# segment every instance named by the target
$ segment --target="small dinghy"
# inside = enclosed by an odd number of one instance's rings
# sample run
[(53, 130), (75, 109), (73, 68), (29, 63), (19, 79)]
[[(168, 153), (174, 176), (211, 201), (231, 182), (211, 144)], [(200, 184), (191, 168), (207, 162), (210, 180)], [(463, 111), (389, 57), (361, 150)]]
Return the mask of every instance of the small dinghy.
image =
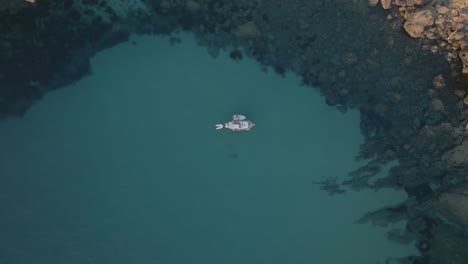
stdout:
[(221, 124), (217, 124), (216, 127), (217, 130), (224, 128), (230, 129), (234, 131), (244, 131), (249, 130), (256, 125), (254, 123), (250, 121), (246, 120), (246, 117), (242, 115), (233, 115), (233, 120), (228, 123), (225, 123), (224, 126)]

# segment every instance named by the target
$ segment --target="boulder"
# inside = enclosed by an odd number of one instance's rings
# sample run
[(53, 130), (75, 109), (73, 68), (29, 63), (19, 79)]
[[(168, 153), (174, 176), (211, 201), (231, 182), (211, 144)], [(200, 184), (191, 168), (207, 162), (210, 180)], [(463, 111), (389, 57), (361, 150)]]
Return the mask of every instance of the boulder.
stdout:
[(391, 0), (381, 0), (381, 4), (384, 9), (390, 9), (391, 7)]
[(414, 13), (410, 14), (409, 15), (404, 25), (404, 28), (409, 35), (414, 38), (424, 37), (423, 36), (424, 30), (428, 27), (432, 26), (434, 24), (435, 18), (435, 11), (431, 8), (429, 9), (420, 10)]

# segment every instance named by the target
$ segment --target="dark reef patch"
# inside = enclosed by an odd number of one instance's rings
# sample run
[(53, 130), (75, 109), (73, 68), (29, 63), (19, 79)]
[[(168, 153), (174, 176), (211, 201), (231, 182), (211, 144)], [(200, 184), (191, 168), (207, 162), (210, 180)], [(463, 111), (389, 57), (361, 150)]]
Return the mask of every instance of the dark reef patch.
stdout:
[(230, 58), (236, 61), (241, 60), (242, 60), (243, 56), (241, 51), (236, 49), (236, 50), (231, 51), (229, 57), (230, 55)]

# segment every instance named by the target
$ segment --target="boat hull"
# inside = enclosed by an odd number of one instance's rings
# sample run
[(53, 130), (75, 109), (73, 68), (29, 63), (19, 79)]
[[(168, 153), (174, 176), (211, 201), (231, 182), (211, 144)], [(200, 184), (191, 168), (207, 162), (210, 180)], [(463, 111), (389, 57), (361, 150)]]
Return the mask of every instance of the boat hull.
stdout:
[(253, 122), (249, 121), (232, 121), (230, 122), (225, 124), (225, 128), (230, 129), (234, 131), (245, 131), (249, 130), (256, 125)]

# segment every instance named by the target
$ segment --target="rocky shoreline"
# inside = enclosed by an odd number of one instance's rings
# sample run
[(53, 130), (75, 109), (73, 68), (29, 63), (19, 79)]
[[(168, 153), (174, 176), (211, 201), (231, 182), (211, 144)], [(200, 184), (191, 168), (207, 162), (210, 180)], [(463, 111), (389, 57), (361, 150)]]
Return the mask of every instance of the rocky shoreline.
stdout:
[[(468, 2), (461, 0), (397, 0), (393, 1), (385, 0), (381, 2), (381, 7), (389, 11), (387, 20), (392, 20), (397, 17), (401, 17), (404, 21), (403, 29), (413, 38), (423, 38), (431, 40), (435, 40), (435, 42), (426, 42), (423, 48), (428, 49), (435, 54), (443, 54), (448, 62), (452, 62), (454, 67), (459, 66), (456, 62), (460, 62), (462, 66), (462, 74), (468, 73), (466, 53), (468, 50), (468, 37), (466, 33), (468, 25)], [(370, 0), (369, 3), (372, 7), (378, 4), (378, 0)]]
[[(365, 139), (358, 158), (368, 160), (368, 165), (352, 173), (348, 181), (340, 183), (325, 179), (322, 188), (335, 194), (339, 188), (393, 188), (405, 190), (409, 197), (404, 203), (370, 213), (362, 218), (361, 222), (387, 223), (408, 220), (406, 229), (389, 232), (389, 238), (401, 241), (415, 240), (422, 255), (392, 261), (396, 263), (465, 263), (468, 238), (465, 233), (468, 223), (468, 189), (466, 171), (468, 164), (468, 133), (465, 128), (468, 118), (468, 88), (463, 55), (466, 49), (466, 1), (384, 0), (380, 2), (371, 0), (276, 1), (150, 0), (104, 0), (58, 1), (39, 0), (34, 4), (17, 1), (17, 6), (5, 1), (0, 3), (0, 30), (3, 34), (0, 41), (0, 114), (3, 118), (14, 115), (22, 115), (34, 102), (47, 92), (73, 82), (90, 73), (89, 58), (98, 51), (127, 40), (131, 33), (170, 35), (180, 30), (191, 31), (212, 56), (216, 57), (221, 49), (228, 50), (232, 59), (253, 58), (260, 62), (264, 70), (272, 70), (281, 75), (290, 70), (302, 77), (304, 85), (316, 87), (324, 96), (327, 103), (343, 111), (358, 109), (361, 114), (361, 129)], [(399, 161), (385, 178), (374, 180), (374, 176), (390, 161)]]
[[(441, 55), (450, 63), (452, 69), (451, 76), (464, 85), (468, 85), (467, 79), (468, 71), (468, 2), (464, 0), (382, 0), (379, 5), (384, 9), (388, 11), (387, 19), (394, 24), (395, 29), (399, 27), (400, 21), (392, 22), (395, 20), (403, 20), (403, 28), (410, 37), (421, 39), (422, 49), (427, 50), (434, 54)], [(456, 95), (465, 100), (465, 104), (468, 104), (468, 98), (464, 89), (456, 89)], [(377, 6), (380, 0), (369, 0), (369, 6)], [(444, 86), (435, 84), (435, 86)]]

